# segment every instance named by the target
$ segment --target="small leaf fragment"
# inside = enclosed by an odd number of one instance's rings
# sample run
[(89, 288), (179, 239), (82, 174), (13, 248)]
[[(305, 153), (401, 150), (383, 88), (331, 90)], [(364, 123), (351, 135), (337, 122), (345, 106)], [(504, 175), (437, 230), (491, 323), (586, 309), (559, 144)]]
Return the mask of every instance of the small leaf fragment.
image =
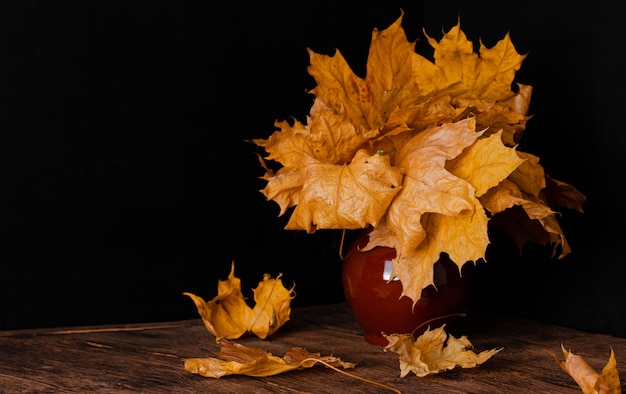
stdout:
[(446, 334), (444, 325), (433, 330), (429, 329), (414, 341), (411, 334), (383, 334), (388, 341), (388, 345), (382, 350), (391, 351), (399, 355), (401, 373), (399, 377), (404, 377), (411, 372), (420, 377), (453, 369), (458, 366), (464, 368), (472, 368), (484, 363), (503, 348), (487, 350), (477, 354), (472, 350), (473, 346), (465, 335), (459, 338)]
[(565, 357), (565, 361), (560, 361), (556, 355), (548, 351), (560, 365), (562, 369), (568, 373), (576, 382), (584, 394), (618, 394), (622, 393), (614, 352), (612, 348), (609, 360), (600, 374), (589, 365), (582, 356), (576, 355), (569, 351), (561, 344), (562, 350)]

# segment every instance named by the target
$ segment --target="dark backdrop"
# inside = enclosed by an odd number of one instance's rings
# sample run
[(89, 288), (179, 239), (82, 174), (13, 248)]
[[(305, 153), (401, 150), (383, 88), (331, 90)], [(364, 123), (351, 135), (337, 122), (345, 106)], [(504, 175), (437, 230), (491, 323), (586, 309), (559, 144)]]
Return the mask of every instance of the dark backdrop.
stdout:
[[(626, 337), (626, 266), (621, 252), (624, 217), (620, 194), (624, 181), (624, 74), (624, 14), (614, 2), (472, 1), (327, 0), (323, 1), (225, 2), (218, 7), (208, 2), (153, 1), (137, 2), (2, 2), (1, 191), (0, 329), (68, 325), (156, 321), (198, 317), (192, 302), (181, 293), (192, 292), (208, 299), (216, 294), (217, 281), (227, 277), (232, 261), (247, 296), (264, 274), (282, 275), (287, 286), (296, 283), (294, 307), (343, 301), (340, 280), (339, 233), (326, 231), (313, 235), (282, 230), (287, 218), (278, 217), (278, 206), (264, 200), (256, 148), (246, 140), (268, 137), (274, 131), (273, 122), (294, 116), (303, 121), (313, 99), (304, 91), (315, 86), (307, 71), (307, 47), (328, 55), (338, 48), (362, 77), (372, 29), (388, 27), (405, 10), (404, 25), (410, 40), (421, 37), (423, 28), (436, 39), (459, 20), (469, 39), (491, 46), (509, 32), (519, 52), (528, 54), (517, 81), (535, 86), (530, 121), (519, 149), (539, 155), (548, 174), (574, 185), (588, 196), (584, 215), (565, 211), (560, 221), (574, 252), (561, 261), (548, 258), (541, 247), (528, 246), (521, 257), (506, 238), (488, 250), (489, 263), (477, 265), (471, 306)], [(427, 55), (430, 47), (420, 40), (416, 50)]]

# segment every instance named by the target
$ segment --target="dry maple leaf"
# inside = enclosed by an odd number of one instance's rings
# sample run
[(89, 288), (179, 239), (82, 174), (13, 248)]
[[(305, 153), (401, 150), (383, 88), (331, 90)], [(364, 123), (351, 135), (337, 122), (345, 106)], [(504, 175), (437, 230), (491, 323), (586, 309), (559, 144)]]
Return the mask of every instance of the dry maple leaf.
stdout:
[(321, 163), (307, 166), (301, 170), (304, 181), (302, 186), (301, 197), (302, 201), (297, 205), (285, 229), (305, 229), (309, 232), (313, 224), (320, 228), (332, 229), (353, 228), (363, 228), (370, 224), (376, 226), (384, 212), (400, 189), (402, 174), (401, 169), (390, 166), (390, 159), (388, 155), (377, 153), (370, 155), (364, 150), (359, 150), (350, 165), (340, 166)]
[(622, 392), (613, 349), (611, 349), (610, 357), (601, 374), (597, 372), (586, 362), (582, 356), (576, 355), (569, 351), (561, 344), (562, 350), (565, 357), (564, 361), (559, 360), (557, 356), (553, 353), (548, 351), (560, 365), (562, 369), (568, 373), (576, 382), (579, 386), (584, 394), (621, 394)]
[(339, 357), (329, 356), (322, 356), (318, 353), (311, 353), (300, 347), (291, 347), (282, 358), (273, 355), (259, 348), (250, 348), (240, 344), (232, 343), (222, 340), (220, 350), (217, 354), (218, 358), (189, 358), (184, 361), (184, 370), (206, 377), (219, 378), (223, 376), (236, 374), (259, 377), (271, 376), (290, 371), (309, 368), (319, 363), (332, 367), (341, 367), (345, 369), (354, 369), (355, 364), (343, 361)]
[[(460, 21), (439, 40), (426, 36), (434, 51), (432, 61), (415, 52), (415, 42), (409, 42), (402, 27), (403, 13), (386, 29), (373, 31), (364, 78), (355, 75), (339, 49), (331, 56), (309, 51), (310, 63), (308, 71), (318, 85), (309, 91), (315, 98), (306, 122), (275, 121), (277, 129), (268, 139), (254, 139), (254, 143), (268, 154), (259, 160), (266, 171), (262, 177), (267, 183), (261, 192), (280, 206), (280, 215), (292, 213), (285, 229), (313, 232), (319, 229), (355, 229), (373, 227), (366, 250), (379, 246), (395, 248), (397, 253), (393, 261), (393, 276), (401, 281), (404, 294), (417, 303), (424, 288), (433, 283), (433, 264), (446, 252), (460, 269), (464, 264), (484, 258), (489, 241), (487, 228), (494, 219), (521, 247), (529, 241), (552, 245), (554, 254), (560, 249), (559, 258), (571, 252), (551, 206), (556, 205), (581, 211), (584, 195), (566, 183), (548, 178), (536, 157), (517, 150), (517, 145), (526, 126), (532, 86), (513, 83), (525, 57), (517, 52), (508, 34), (489, 49), (481, 43), (477, 52), (460, 27)], [(274, 172), (264, 160), (277, 162), (280, 168)]]
[(391, 351), (399, 355), (401, 373), (399, 377), (404, 377), (411, 372), (420, 377), (438, 373), (452, 369), (458, 366), (464, 368), (473, 368), (483, 363), (503, 349), (501, 348), (484, 351), (477, 354), (472, 350), (473, 346), (465, 335), (459, 338), (446, 334), (444, 325), (433, 330), (429, 329), (420, 336), (414, 340), (411, 334), (383, 334), (388, 341), (383, 351)]
[(218, 342), (223, 339), (236, 339), (248, 333), (252, 333), (263, 339), (272, 334), (289, 320), (291, 311), (290, 302), (295, 297), (294, 288), (286, 289), (283, 285), (280, 276), (273, 280), (269, 275), (265, 274), (263, 279), (253, 291), (255, 304), (253, 309), (246, 302), (241, 291), (240, 279), (234, 276), (234, 261), (227, 281), (218, 280), (218, 295), (208, 302), (198, 296), (187, 292), (183, 293), (191, 298), (195, 304), (205, 326), (209, 332), (215, 336)]

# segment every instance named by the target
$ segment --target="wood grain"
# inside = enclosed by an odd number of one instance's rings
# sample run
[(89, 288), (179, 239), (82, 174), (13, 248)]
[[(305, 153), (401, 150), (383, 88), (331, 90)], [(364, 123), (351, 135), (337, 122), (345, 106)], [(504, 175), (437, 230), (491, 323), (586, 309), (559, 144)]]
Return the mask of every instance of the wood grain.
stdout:
[[(321, 365), (307, 369), (264, 378), (231, 375), (216, 379), (202, 377), (183, 370), (184, 358), (213, 357), (220, 347), (198, 319), (140, 325), (83, 327), (6, 331), (0, 331), (0, 393), (57, 393), (64, 392), (117, 393), (338, 393), (384, 393), (393, 391), (343, 375)], [(451, 330), (455, 336), (467, 335), (477, 352), (502, 347), (502, 351), (477, 368), (453, 370), (422, 378), (411, 375), (401, 379), (398, 357), (364, 341), (361, 330), (345, 304), (330, 305), (293, 309), (290, 321), (268, 340), (248, 337), (233, 341), (252, 347), (258, 347), (281, 357), (289, 347), (299, 346), (322, 355), (333, 355), (358, 365), (350, 373), (394, 388), (401, 393), (582, 393), (573, 380), (562, 370), (547, 350), (562, 359), (561, 344), (576, 354), (582, 355), (599, 372), (605, 364), (614, 348), (622, 383), (626, 366), (626, 339), (584, 332), (522, 319), (470, 310)]]

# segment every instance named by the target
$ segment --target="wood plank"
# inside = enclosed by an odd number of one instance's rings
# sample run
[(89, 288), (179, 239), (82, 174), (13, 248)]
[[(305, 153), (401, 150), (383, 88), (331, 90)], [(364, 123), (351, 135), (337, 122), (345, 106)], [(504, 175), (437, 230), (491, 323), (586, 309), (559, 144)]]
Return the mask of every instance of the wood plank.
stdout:
[[(238, 393), (244, 392), (267, 393), (380, 393), (393, 391), (343, 375), (320, 365), (308, 369), (265, 378), (226, 376), (219, 379), (207, 378), (184, 371), (184, 359), (194, 357), (213, 357), (220, 347), (198, 319), (140, 325), (83, 327), (6, 331), (0, 331), (0, 393), (105, 392), (195, 393), (201, 392)], [(345, 304), (293, 309), (290, 321), (266, 341), (251, 336), (234, 341), (252, 347), (259, 347), (281, 357), (289, 347), (299, 346), (324, 355), (335, 355), (346, 361), (357, 363), (356, 369), (347, 371), (364, 378), (390, 386), (402, 393), (482, 393), (505, 392), (526, 393), (551, 392), (579, 394), (581, 390), (546, 351), (550, 351), (561, 357), (561, 343), (576, 354), (583, 355), (598, 372), (608, 360), (611, 347), (615, 351), (620, 372), (626, 370), (626, 339), (591, 333), (510, 317), (471, 311), (453, 329), (456, 336), (467, 335), (477, 351), (503, 347), (502, 351), (477, 368), (454, 370), (422, 378), (412, 375), (400, 379), (398, 356), (364, 341), (361, 330)]]

